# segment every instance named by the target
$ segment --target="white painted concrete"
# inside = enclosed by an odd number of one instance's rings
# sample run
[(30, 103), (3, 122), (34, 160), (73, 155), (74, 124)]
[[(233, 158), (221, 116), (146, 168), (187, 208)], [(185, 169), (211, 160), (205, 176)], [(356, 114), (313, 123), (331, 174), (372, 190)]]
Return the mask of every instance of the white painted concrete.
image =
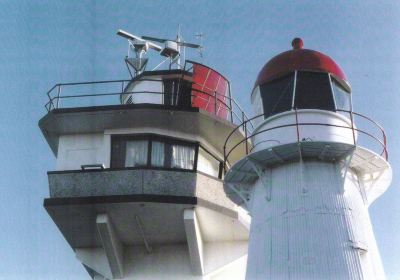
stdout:
[[(76, 248), (75, 251), (76, 258), (83, 264), (95, 271), (104, 278), (113, 279), (112, 273), (110, 267), (108, 263), (107, 257), (104, 251), (104, 249), (100, 248)], [(103, 278), (98, 277), (99, 280)]]
[(109, 167), (110, 159), (110, 137), (103, 134), (78, 134), (74, 135), (61, 135), (59, 139), (59, 145), (56, 166), (56, 170), (74, 170), (81, 169), (81, 165), (90, 164), (103, 164), (106, 168)]
[(122, 95), (122, 103), (125, 105), (129, 97), (132, 97), (132, 103), (137, 104), (147, 103), (152, 104), (163, 104), (163, 95), (160, 93), (163, 93), (163, 83), (160, 76), (152, 76), (147, 78), (152, 80), (141, 81), (137, 81), (133, 83), (125, 89), (125, 92), (133, 92), (130, 94), (126, 94)]
[(254, 186), (254, 192), (252, 196), (251, 210), (252, 220), (250, 235), (249, 252), (246, 279), (381, 279), (385, 278), (367, 209), (367, 205), (363, 198), (363, 193), (356, 174), (349, 170), (344, 181), (339, 163), (331, 163), (318, 161), (289, 163), (266, 171), (263, 175), (267, 177), (264, 181), (271, 183), (271, 199), (267, 201), (267, 187), (258, 180)]
[[(193, 274), (191, 267), (189, 249), (186, 244), (176, 244), (154, 245), (151, 253), (148, 253), (144, 246), (125, 246), (124, 271), (124, 276), (117, 279), (134, 280), (152, 280), (157, 279), (176, 280), (220, 280), (224, 279), (235, 280), (243, 280), (245, 276), (247, 254), (242, 254), (242, 248), (236, 244), (230, 243), (209, 243), (207, 246), (209, 272), (202, 275)], [(101, 248), (84, 248), (76, 250), (77, 258), (83, 263), (94, 270), (98, 273), (98, 279), (104, 279), (100, 277), (107, 279), (114, 279), (107, 263), (107, 259), (104, 252)], [(247, 244), (243, 243), (243, 247), (247, 248)]]
[[(341, 126), (343, 127), (338, 127), (319, 125), (299, 125), (299, 131), (300, 141), (314, 141), (337, 142), (352, 144), (354, 143), (353, 133), (351, 127), (351, 121), (339, 114), (333, 112), (320, 110), (308, 109), (298, 110), (297, 117), (297, 123), (317, 123)], [(261, 123), (254, 131), (255, 136), (252, 137), (254, 151), (258, 151), (280, 145), (297, 142), (296, 115), (294, 111), (287, 111), (271, 117)], [(284, 125), (294, 125), (287, 127), (283, 127), (263, 132), (265, 130)], [(357, 132), (355, 132), (355, 137), (357, 140)]]
[(96, 220), (96, 224), (103, 248), (107, 257), (108, 263), (113, 276), (113, 278), (123, 278), (123, 247), (121, 242), (115, 232), (112, 222), (107, 214), (98, 214)]
[(203, 242), (196, 214), (194, 209), (185, 209), (183, 215), (184, 222), (186, 235), (189, 251), (191, 266), (193, 273), (197, 275), (204, 275), (203, 248)]

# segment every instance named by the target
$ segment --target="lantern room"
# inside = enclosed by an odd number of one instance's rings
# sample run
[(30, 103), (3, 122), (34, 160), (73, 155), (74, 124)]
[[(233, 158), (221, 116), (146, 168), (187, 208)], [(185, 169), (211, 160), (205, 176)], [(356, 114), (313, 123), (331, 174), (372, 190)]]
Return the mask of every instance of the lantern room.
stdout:
[[(344, 73), (332, 58), (318, 51), (303, 49), (303, 41), (299, 38), (295, 38), (292, 42), (293, 49), (282, 53), (271, 59), (261, 70), (257, 78), (251, 97), (253, 108), (256, 115), (253, 121), (256, 125), (255, 134), (252, 138), (254, 149), (258, 150), (272, 147), (278, 145), (292, 143), (299, 141), (322, 141), (354, 144), (357, 137), (357, 131), (352, 130), (353, 126), (351, 114), (352, 109), (351, 94), (351, 89)], [(306, 124), (299, 127), (299, 123)]]
[(280, 54), (271, 59), (262, 69), (259, 74), (251, 97), (252, 103), (256, 114), (264, 114), (264, 119), (277, 114), (295, 109), (312, 109), (332, 111), (342, 110), (347, 111), (351, 111), (351, 89), (343, 72), (337, 64), (328, 56), (317, 51), (307, 49), (303, 49), (303, 42), (299, 37), (292, 41), (293, 50), (287, 51)]

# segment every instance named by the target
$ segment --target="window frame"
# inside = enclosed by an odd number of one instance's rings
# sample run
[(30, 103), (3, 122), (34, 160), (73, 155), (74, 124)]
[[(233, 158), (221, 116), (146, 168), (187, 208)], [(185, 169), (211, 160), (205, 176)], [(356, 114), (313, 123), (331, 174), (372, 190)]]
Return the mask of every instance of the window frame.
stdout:
[[(297, 110), (307, 110), (307, 108), (297, 108), (295, 102), (297, 94), (298, 71), (299, 72), (322, 73), (327, 73), (330, 85), (330, 91), (331, 97), (333, 101), (334, 106), (334, 110), (327, 110), (328, 111), (337, 112), (344, 111), (348, 111), (338, 108), (338, 107), (334, 91), (334, 83), (336, 83), (340, 86), (343, 91), (349, 94), (349, 105), (350, 109), (349, 113), (353, 111), (353, 107), (352, 96), (351, 92), (344, 88), (341, 84), (331, 73), (325, 72), (314, 71), (300, 70), (294, 70), (283, 76), (278, 78), (279, 79), (290, 75), (294, 75), (293, 82), (293, 86), (292, 101), (291, 108), (286, 112)], [(264, 120), (284, 112), (277, 113), (267, 116), (264, 111), (264, 104), (262, 104), (262, 108), (264, 117)], [(261, 102), (263, 102), (262, 98), (261, 87), (263, 85), (258, 85)], [(319, 109), (315, 108), (312, 110), (324, 110), (326, 109)]]
[(352, 97), (351, 91), (346, 90), (341, 84), (333, 75), (329, 73), (329, 77), (331, 82), (331, 87), (332, 95), (334, 99), (335, 103), (335, 110), (340, 112), (341, 111), (345, 111), (347, 110), (340, 109), (337, 107), (336, 102), (336, 97), (334, 91), (334, 83), (338, 83), (337, 84), (336, 86), (341, 88), (342, 90), (348, 94), (349, 94), (349, 102), (350, 112), (353, 112)]
[[(115, 134), (111, 135), (110, 160), (110, 169), (149, 169), (162, 170), (179, 171), (200, 172), (204, 174), (213, 178), (221, 179), (223, 174), (223, 161), (216, 156), (212, 153), (206, 148), (197, 141), (192, 141), (184, 139), (168, 136), (156, 134), (146, 133), (140, 134)], [(171, 145), (176, 144), (184, 146), (190, 146), (194, 147), (194, 158), (193, 169), (176, 168), (172, 167), (160, 166), (155, 166), (151, 165), (152, 143), (153, 141), (157, 141)], [(147, 160), (146, 165), (135, 167), (115, 167), (114, 164), (116, 155), (112, 152), (116, 141), (134, 141), (136, 140), (144, 140), (148, 141), (147, 152)], [(218, 177), (197, 170), (199, 150), (201, 148), (219, 162)], [(126, 150), (124, 155), (126, 157)]]
[[(175, 170), (194, 171), (198, 170), (197, 169), (198, 150), (199, 142), (167, 136), (155, 134), (115, 134), (111, 136), (111, 145), (110, 154), (111, 152), (110, 161), (110, 169), (141, 169), (145, 168), (152, 169)], [(194, 157), (193, 168), (191, 169), (178, 168), (162, 166), (151, 166), (152, 144), (153, 141), (158, 141), (166, 144), (173, 145), (173, 144), (190, 147), (193, 147), (195, 152)], [(116, 161), (115, 158), (116, 155), (112, 152), (116, 141), (128, 142), (129, 141), (134, 141), (136, 140), (144, 140), (148, 141), (147, 152), (147, 160), (145, 165), (138, 167), (116, 167), (115, 164)], [(126, 152), (125, 150), (124, 156), (126, 156)]]
[[(294, 101), (292, 110), (309, 110), (307, 109), (314, 110), (320, 110), (324, 111), (337, 112), (337, 110), (335, 98), (332, 86), (332, 82), (330, 73), (329, 72), (315, 71), (296, 71), (296, 73), (294, 83), (294, 89), (295, 87), (294, 94)], [(329, 90), (331, 101), (333, 106), (334, 107), (330, 109), (324, 108), (298, 108), (298, 103), (297, 105), (296, 100), (298, 96), (298, 84), (297, 86), (298, 80), (298, 76), (297, 72), (303, 73), (318, 74), (323, 74), (328, 77), (327, 78), (329, 85), (327, 89)]]
[[(199, 144), (197, 154), (197, 159), (198, 160), (198, 155), (200, 148), (203, 150), (212, 157), (218, 162), (219, 162), (218, 178), (218, 179), (222, 179), (223, 171), (223, 161), (222, 161), (203, 146), (204, 145)], [(197, 161), (196, 162), (196, 171), (200, 172), (209, 176), (217, 178), (215, 176), (208, 174), (204, 172), (200, 171), (197, 170)]]
[[(261, 85), (259, 85), (260, 97), (262, 103), (262, 107), (264, 118), (265, 119), (267, 119), (276, 115), (283, 113), (283, 112), (292, 111), (294, 102), (296, 85), (297, 71), (292, 71), (275, 79), (265, 83)], [(290, 104), (289, 109), (285, 111), (275, 112), (271, 112), (268, 114), (266, 114), (265, 109), (265, 103), (264, 105), (265, 98), (262, 89), (265, 85), (279, 81), (290, 77), (292, 80), (292, 85), (291, 100)]]

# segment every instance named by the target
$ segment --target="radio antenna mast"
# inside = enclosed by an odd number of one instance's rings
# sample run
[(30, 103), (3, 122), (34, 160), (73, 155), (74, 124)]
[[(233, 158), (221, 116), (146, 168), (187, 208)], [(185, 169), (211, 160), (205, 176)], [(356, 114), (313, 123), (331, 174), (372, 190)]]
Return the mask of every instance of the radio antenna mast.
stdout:
[[(178, 28), (178, 32), (175, 40), (171, 39), (158, 38), (154, 37), (146, 36), (141, 36), (142, 39), (166, 44), (162, 50), (161, 50), (160, 54), (170, 59), (170, 69), (174, 63), (175, 65), (176, 63), (177, 69), (181, 69), (182, 68), (181, 59), (180, 61), (181, 52), (181, 48), (183, 48), (183, 52), (185, 55), (185, 48), (187, 47), (196, 49), (200, 49), (201, 45), (190, 43), (184, 41), (181, 35), (181, 29), (179, 24)], [(185, 57), (184, 55), (184, 59), (185, 61)]]

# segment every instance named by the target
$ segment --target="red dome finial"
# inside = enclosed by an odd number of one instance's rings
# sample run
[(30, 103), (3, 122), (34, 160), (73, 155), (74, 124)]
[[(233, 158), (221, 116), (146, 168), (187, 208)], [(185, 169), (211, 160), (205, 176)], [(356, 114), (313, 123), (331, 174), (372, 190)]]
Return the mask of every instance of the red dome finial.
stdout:
[(302, 49), (303, 47), (303, 40), (300, 38), (294, 38), (292, 41), (292, 45), (293, 49)]

